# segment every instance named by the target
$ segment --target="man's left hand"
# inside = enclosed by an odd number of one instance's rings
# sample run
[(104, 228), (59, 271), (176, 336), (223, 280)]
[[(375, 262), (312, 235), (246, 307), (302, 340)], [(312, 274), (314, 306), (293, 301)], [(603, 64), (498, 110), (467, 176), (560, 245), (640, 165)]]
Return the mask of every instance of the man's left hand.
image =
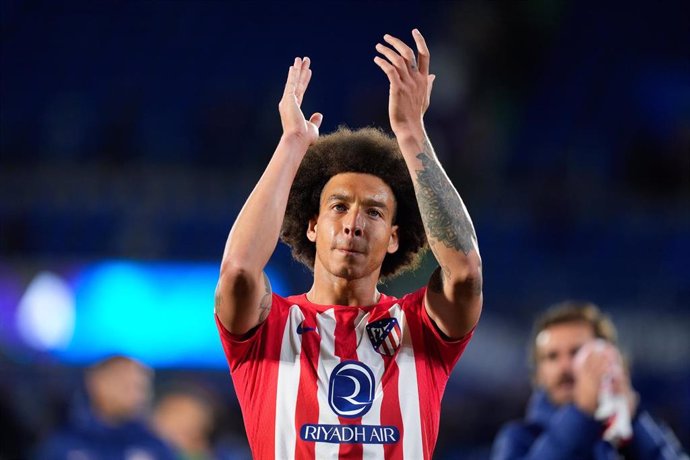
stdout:
[(389, 115), (392, 129), (396, 136), (404, 134), (419, 134), (423, 132), (423, 116), (430, 104), (430, 95), (435, 75), (429, 73), (430, 54), (423, 36), (415, 28), (412, 33), (417, 49), (417, 59), (413, 50), (401, 40), (388, 34), (384, 35), (384, 40), (390, 47), (380, 43), (376, 44), (376, 50), (386, 58), (377, 55), (373, 60), (384, 72), (390, 81), (389, 106)]

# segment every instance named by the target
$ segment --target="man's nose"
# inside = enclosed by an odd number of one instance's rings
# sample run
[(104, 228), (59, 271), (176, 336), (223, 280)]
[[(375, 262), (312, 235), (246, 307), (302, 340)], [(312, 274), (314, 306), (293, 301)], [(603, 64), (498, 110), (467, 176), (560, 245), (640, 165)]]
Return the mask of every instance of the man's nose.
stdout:
[(574, 363), (574, 357), (569, 354), (565, 354), (561, 357), (560, 362), (560, 366), (561, 370), (568, 372), (572, 372)]
[(352, 208), (351, 210), (345, 218), (344, 225), (344, 233), (349, 236), (357, 237), (361, 237), (363, 233), (363, 220), (360, 211), (356, 208)]

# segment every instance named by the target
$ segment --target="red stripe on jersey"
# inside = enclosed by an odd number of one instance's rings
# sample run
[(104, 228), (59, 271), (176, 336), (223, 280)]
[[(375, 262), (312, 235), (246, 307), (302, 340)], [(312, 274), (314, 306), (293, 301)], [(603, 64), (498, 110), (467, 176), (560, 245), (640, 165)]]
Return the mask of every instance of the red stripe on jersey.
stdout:
[[(341, 362), (348, 360), (357, 360), (357, 339), (356, 335), (353, 331), (355, 322), (360, 310), (354, 306), (346, 309), (342, 308), (336, 309), (335, 314), (336, 319), (335, 338), (335, 355), (339, 357)], [(339, 451), (339, 458), (344, 459), (361, 459), (363, 456), (363, 448), (361, 444), (340, 444)], [(361, 417), (355, 418), (346, 418), (338, 416), (341, 425), (345, 424), (354, 425), (361, 425)]]
[[(398, 387), (399, 383), (399, 370), (395, 358), (395, 354), (391, 352), (387, 355), (382, 356), (385, 368), (381, 387), (387, 389), (384, 393), (381, 408), (381, 425), (385, 425), (398, 427), (400, 436), (400, 442), (393, 444), (384, 444), (384, 458), (387, 460), (395, 460), (403, 458), (402, 440), (404, 436), (404, 428), (400, 406)], [(387, 318), (391, 318), (390, 312), (386, 312), (382, 317), (377, 317), (373, 320), (378, 320)], [(390, 334), (395, 332), (391, 329)], [(389, 336), (384, 343), (390, 338)]]
[(303, 309), (302, 313), (306, 316), (301, 326), (303, 331), (301, 335), (300, 378), (297, 399), (297, 409), (295, 415), (295, 425), (297, 433), (295, 458), (306, 459), (315, 459), (315, 444), (311, 442), (305, 442), (300, 437), (301, 427), (305, 424), (317, 424), (319, 420), (319, 405), (317, 395), (318, 387), (317, 383), (319, 379), (317, 373), (320, 349), (320, 335), (316, 328), (316, 312)]
[[(261, 343), (256, 339), (261, 335), (261, 329), (267, 327), (269, 322), (271, 330), (284, 331), (288, 317), (285, 311), (280, 314), (269, 315), (264, 324), (260, 325), (251, 338), (242, 341), (228, 332), (216, 316), (217, 326), (224, 339), (222, 343), (229, 365), (234, 386), (242, 412), (249, 445), (252, 449), (252, 458), (273, 458), (275, 454), (275, 424), (262, 425), (255, 422), (264, 418), (263, 414), (275, 414), (278, 374), (278, 366), (280, 361), (282, 334), (266, 334)], [(273, 308), (281, 308), (284, 304), (277, 301), (274, 293)], [(256, 395), (261, 395), (261, 403), (256, 403)]]
[(386, 338), (383, 343), (385, 352), (386, 351), (387, 356), (391, 356), (394, 354), (395, 348), (395, 347), (391, 339), (392, 339), (391, 335), (393, 334), (393, 331), (391, 331)]
[[(415, 361), (419, 392), (422, 389), (428, 392), (423, 399), (420, 394), (420, 414), (429, 414), (429, 402), (434, 400), (436, 395), (430, 385), (434, 383), (427, 376), (427, 365), (424, 359), (431, 359), (425, 354), (430, 352), (426, 345), (421, 327), (424, 327), (418, 316), (413, 318), (411, 314), (405, 317), (410, 324), (409, 328), (415, 352)], [(421, 416), (421, 424), (424, 459), (430, 459), (435, 445), (435, 441), (438, 434), (439, 420), (432, 417), (425, 416)], [(429, 439), (430, 435), (434, 444), (429, 445)], [(424, 310), (420, 314), (427, 315)], [(423, 304), (420, 308), (425, 308)], [(441, 395), (444, 389), (441, 389)], [(443, 385), (445, 389), (445, 382)]]
[(400, 328), (397, 324), (392, 328), (391, 333), (391, 335), (394, 345), (396, 348), (400, 346), (401, 340), (401, 332)]
[[(474, 329), (459, 341), (447, 341), (441, 337), (436, 326), (429, 316), (423, 301), (416, 307), (420, 309), (417, 315), (406, 315), (415, 353), (415, 361), (421, 414), (436, 414), (435, 418), (425, 415), (421, 415), (423, 451), (425, 459), (431, 459), (438, 435), (440, 416), (440, 404), (448, 379), (449, 375), (473, 334)], [(443, 364), (439, 366), (430, 365), (434, 362)], [(422, 390), (426, 394), (421, 394)]]
[(398, 427), (401, 441), (396, 444), (384, 444), (384, 454), (386, 460), (401, 459), (403, 458), (402, 440), (404, 436), (404, 426), (400, 409), (400, 405), (398, 389), (399, 381), (399, 372), (397, 364), (394, 357), (385, 355), (384, 360), (386, 370), (384, 374), (386, 380), (391, 380), (390, 384), (386, 385), (387, 382), (382, 382), (382, 386), (386, 387), (386, 391), (384, 392), (381, 410), (381, 424)]

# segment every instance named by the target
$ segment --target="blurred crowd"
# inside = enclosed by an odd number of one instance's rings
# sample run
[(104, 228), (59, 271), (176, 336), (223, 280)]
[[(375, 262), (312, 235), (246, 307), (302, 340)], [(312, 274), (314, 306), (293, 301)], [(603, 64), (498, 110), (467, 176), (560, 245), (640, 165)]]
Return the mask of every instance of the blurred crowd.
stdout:
[[(1, 388), (2, 413), (0, 459), (35, 459), (40, 460), (114, 458), (133, 460), (223, 460), (251, 458), (241, 427), (241, 420), (227, 420), (229, 416), (238, 417), (239, 409), (233, 414), (213, 385), (213, 380), (195, 374), (193, 378), (180, 376), (155, 376), (154, 371), (144, 364), (127, 356), (115, 355), (103, 359), (65, 379), (65, 370), (52, 370), (63, 375), (60, 379), (44, 369), (33, 374), (37, 378), (50, 378), (53, 395), (37, 394), (36, 391), (51, 391), (50, 387), (35, 383), (28, 388), (16, 389)], [(35, 406), (49, 406), (33, 410), (40, 420), (32, 419), (25, 411), (29, 406), (11, 398), (32, 398)], [(2, 363), (3, 383), (7, 383), (9, 373), (22, 370)]]
[[(371, 60), (374, 44), (386, 30), (408, 37), (408, 24), (416, 24), (429, 35), (436, 82), (426, 125), (449, 174), (467, 196), (479, 226), (506, 233), (511, 242), (545, 251), (564, 251), (581, 230), (603, 239), (624, 228), (658, 240), (678, 238), (687, 227), (690, 136), (687, 77), (688, 34), (685, 2), (668, 2), (662, 7), (641, 3), (622, 9), (605, 5), (572, 5), (565, 1), (500, 3), (472, 0), (455, 2), (405, 2), (406, 9), (392, 9), (384, 2), (372, 2), (363, 15), (355, 3), (338, 2), (342, 16), (333, 25), (312, 21), (278, 46), (283, 30), (271, 13), (283, 10), (282, 2), (245, 3), (195, 2), (156, 3), (115, 2), (94, 6), (87, 2), (3, 2), (2, 39), (1, 177), (5, 192), (0, 203), (2, 222), (0, 248), (6, 256), (124, 257), (215, 259), (233, 216), (268, 159), (280, 132), (276, 106), (286, 67), (294, 53), (311, 53), (314, 64), (313, 95), (304, 103), (325, 113), (324, 132), (342, 124), (387, 126), (386, 83)], [(315, 14), (308, 2), (296, 2), (288, 13), (308, 20)], [(356, 72), (344, 71), (335, 56), (346, 54), (348, 62), (356, 58)], [(346, 34), (348, 20), (357, 17), (358, 34)], [(535, 242), (521, 240), (521, 233), (534, 234)], [(226, 27), (225, 17), (233, 18), (233, 27)]]

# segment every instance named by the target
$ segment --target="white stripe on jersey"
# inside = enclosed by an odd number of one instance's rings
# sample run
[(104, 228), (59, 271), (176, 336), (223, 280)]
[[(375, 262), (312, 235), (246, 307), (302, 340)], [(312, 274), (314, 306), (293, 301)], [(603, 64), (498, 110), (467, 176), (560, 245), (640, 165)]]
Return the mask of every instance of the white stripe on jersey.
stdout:
[(405, 313), (402, 311), (398, 319), (402, 334), (402, 343), (396, 359), (399, 370), (398, 392), (404, 429), (403, 444), (406, 459), (424, 459), (422, 436), (417, 376), (411, 335), (405, 319)]
[(297, 334), (296, 327), (304, 320), (304, 316), (300, 309), (297, 305), (291, 305), (283, 334), (278, 372), (276, 401), (275, 444), (275, 459), (294, 459), (296, 440), (295, 417), (300, 376), (301, 337)]
[[(318, 382), (319, 424), (338, 425), (339, 421), (337, 416), (330, 407), (327, 399), (329, 390), (328, 388), (329, 378), (334, 368), (338, 365), (340, 361), (335, 355), (335, 331), (336, 325), (335, 310), (332, 308), (322, 313), (316, 315), (317, 330), (319, 331), (320, 337), (319, 364), (317, 362), (319, 382)], [(339, 452), (339, 444), (331, 443), (315, 442), (315, 459), (321, 459), (332, 458), (337, 459)]]
[[(361, 425), (381, 425), (381, 410), (384, 393), (381, 383), (383, 374), (385, 369), (385, 364), (381, 355), (374, 350), (373, 346), (366, 333), (366, 327), (370, 314), (368, 313), (356, 321), (356, 326), (357, 341), (358, 345), (357, 350), (358, 360), (368, 365), (374, 374), (376, 385), (375, 398), (371, 408), (362, 418)], [(383, 444), (362, 444), (363, 448), (363, 459), (384, 459), (384, 448)]]

